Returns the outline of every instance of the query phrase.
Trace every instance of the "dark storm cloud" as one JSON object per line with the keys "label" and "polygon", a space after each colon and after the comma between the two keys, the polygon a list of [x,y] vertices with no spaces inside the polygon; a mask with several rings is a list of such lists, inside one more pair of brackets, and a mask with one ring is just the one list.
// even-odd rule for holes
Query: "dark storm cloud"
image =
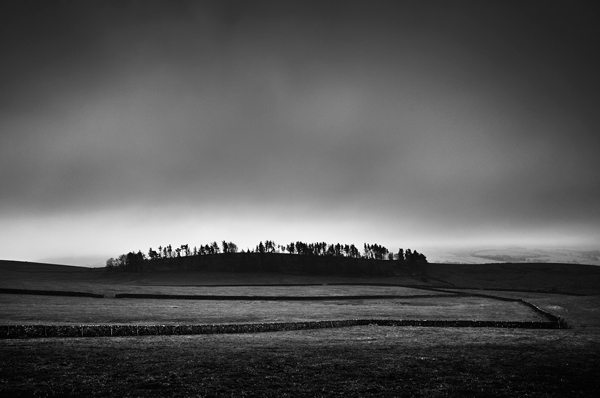
{"label": "dark storm cloud", "polygon": [[374,219],[409,224],[423,223],[449,230],[498,224],[508,228],[558,228],[562,225],[600,226],[596,205],[600,192],[597,157],[600,94],[597,15],[582,3],[507,2],[132,2],[17,2],[3,8],[0,118],[0,200],[3,212],[47,213],[182,204],[219,209],[253,209],[257,214],[275,207],[318,214],[346,208]]}

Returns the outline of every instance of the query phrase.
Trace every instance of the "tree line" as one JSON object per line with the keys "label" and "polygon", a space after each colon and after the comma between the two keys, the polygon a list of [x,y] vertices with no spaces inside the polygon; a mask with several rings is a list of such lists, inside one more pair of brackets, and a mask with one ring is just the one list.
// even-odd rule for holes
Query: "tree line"
{"label": "tree line", "polygon": [[[281,245],[269,240],[259,242],[254,249],[243,250],[239,253],[255,253],[261,254],[280,253],[287,253],[296,255],[342,257],[360,259],[367,259],[395,261],[399,265],[409,266],[414,269],[425,266],[427,262],[426,255],[410,249],[404,251],[401,247],[395,254],[382,245],[364,243],[362,252],[353,244],[329,244],[325,242],[307,243],[299,241]],[[238,246],[234,243],[223,240],[220,245],[215,241],[207,244],[191,247],[187,244],[173,248],[171,244],[164,246],[159,246],[155,251],[151,246],[146,254],[140,251],[122,254],[115,258],[109,258],[106,262],[106,267],[110,269],[118,269],[136,271],[140,270],[144,262],[186,257],[233,253],[239,252]]]}

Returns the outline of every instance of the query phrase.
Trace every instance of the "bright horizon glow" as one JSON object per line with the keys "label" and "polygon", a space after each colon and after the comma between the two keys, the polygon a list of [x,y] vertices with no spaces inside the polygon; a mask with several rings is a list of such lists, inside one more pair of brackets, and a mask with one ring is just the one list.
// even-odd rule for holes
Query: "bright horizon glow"
{"label": "bright horizon glow", "polygon": [[[258,219],[250,216],[243,218],[212,217],[206,214],[196,214],[190,209],[178,213],[174,210],[168,219],[151,220],[155,213],[136,210],[132,208],[123,213],[105,212],[93,215],[89,214],[71,218],[66,216],[19,218],[0,232],[0,240],[6,241],[18,236],[24,237],[44,234],[45,238],[37,240],[35,246],[29,245],[27,239],[18,240],[21,244],[4,250],[3,259],[23,261],[39,261],[52,258],[93,259],[94,265],[102,266],[105,259],[138,250],[147,253],[150,246],[154,249],[170,244],[175,248],[187,243],[192,247],[224,240],[236,243],[240,251],[254,248],[260,241],[271,240],[279,244],[301,241],[308,243],[320,242],[354,244],[362,251],[363,243],[379,243],[395,253],[400,248],[417,250],[422,253],[441,253],[441,262],[450,259],[447,253],[474,248],[504,248],[513,246],[546,249],[598,250],[593,242],[550,233],[544,235],[534,234],[525,231],[520,235],[503,236],[501,230],[495,234],[475,235],[468,236],[464,233],[452,240],[444,236],[444,231],[427,237],[427,230],[397,231],[395,227],[384,223],[368,225],[355,221],[338,222],[334,220],[292,219],[282,222],[279,215]],[[198,218],[206,221],[202,225],[195,222]]]}

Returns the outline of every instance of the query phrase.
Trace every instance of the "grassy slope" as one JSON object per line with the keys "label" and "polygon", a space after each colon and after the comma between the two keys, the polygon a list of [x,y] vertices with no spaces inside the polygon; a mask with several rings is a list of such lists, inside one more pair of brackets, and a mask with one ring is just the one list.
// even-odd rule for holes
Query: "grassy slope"
{"label": "grassy slope", "polygon": [[600,294],[600,267],[571,264],[536,264],[532,263],[471,265],[455,264],[429,264],[427,274],[432,278],[425,282],[422,278],[400,275],[385,277],[365,277],[334,275],[301,275],[277,273],[181,272],[168,271],[139,273],[107,272],[102,269],[7,261],[0,260],[0,288],[20,288],[46,290],[63,290],[80,291],[103,294],[108,296],[123,292],[130,292],[133,286],[139,294],[154,285],[164,286],[254,284],[317,284],[341,282],[386,283],[413,285],[426,285],[467,286],[475,288],[506,288],[530,290],[554,290],[568,292],[590,294]]}
{"label": "grassy slope", "polygon": [[113,297],[115,293],[151,293],[156,291],[156,286],[163,286],[163,292],[173,294],[182,289],[169,289],[164,286],[209,285],[291,284],[322,284],[327,283],[360,282],[417,284],[419,281],[409,276],[395,277],[391,279],[383,277],[361,277],[326,275],[303,275],[276,273],[195,272],[159,271],[141,273],[107,272],[104,268],[97,269],[4,261],[0,261],[0,288],[16,288],[29,289],[79,291],[102,294]]}
{"label": "grassy slope", "polygon": [[600,267],[590,265],[537,263],[521,263],[517,264],[487,264],[483,265],[465,264],[429,264],[428,269],[428,275],[458,286],[467,286],[475,288],[499,288],[533,290],[554,290],[562,292],[567,292],[587,294],[600,294]]}

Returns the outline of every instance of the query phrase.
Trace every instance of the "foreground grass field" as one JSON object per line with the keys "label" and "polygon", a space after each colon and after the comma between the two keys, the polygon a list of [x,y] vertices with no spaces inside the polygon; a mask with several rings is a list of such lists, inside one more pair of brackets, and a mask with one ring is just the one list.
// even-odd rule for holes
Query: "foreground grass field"
{"label": "foreground grass field", "polygon": [[600,345],[595,337],[564,330],[548,331],[490,329],[459,329],[358,327],[341,329],[230,335],[70,339],[7,340],[0,342],[0,396],[89,396],[100,397],[173,396],[177,397],[200,396],[333,396],[502,397],[597,397],[600,366]]}
{"label": "foreground grass field", "polygon": [[[505,287],[509,283],[498,280],[489,286],[476,276],[472,281],[475,292],[510,298],[522,298],[566,319],[572,329],[549,330],[393,327],[374,326],[250,334],[179,336],[163,336],[0,340],[0,396],[94,396],[101,397],[124,396],[311,396],[532,397],[596,397],[600,391],[600,301],[599,295],[576,296],[544,293],[496,291],[480,291],[480,287]],[[197,294],[280,294],[288,292],[335,297],[355,294],[414,294],[418,289],[372,286],[219,287],[180,286],[234,284],[250,279],[255,283],[290,283],[297,277],[298,283],[319,283],[319,278],[282,275],[196,275],[186,280],[181,275],[162,274],[165,286],[158,286],[161,275],[118,275],[60,267],[49,268],[31,265],[25,270],[3,268],[0,261],[0,272],[9,277],[0,279],[0,287],[65,290],[109,293],[105,299],[0,294],[0,323],[159,322],[241,322],[258,320],[348,318],[367,317],[465,319],[528,319],[538,316],[522,305],[479,297],[458,297],[450,295],[434,298],[413,298],[386,300],[331,300],[319,302],[211,301],[113,299],[110,294],[125,292],[156,292],[166,294],[185,291]],[[560,290],[561,272],[551,279],[551,273],[544,272],[542,287],[554,285]],[[394,277],[387,282],[411,284],[424,283],[409,277]],[[525,280],[515,284],[533,290],[537,288],[528,272]],[[569,273],[569,287],[574,294],[576,276]],[[332,277],[320,283],[342,282]],[[464,275],[459,277],[463,286],[469,279]],[[586,282],[582,289],[589,291],[593,286]]]}

